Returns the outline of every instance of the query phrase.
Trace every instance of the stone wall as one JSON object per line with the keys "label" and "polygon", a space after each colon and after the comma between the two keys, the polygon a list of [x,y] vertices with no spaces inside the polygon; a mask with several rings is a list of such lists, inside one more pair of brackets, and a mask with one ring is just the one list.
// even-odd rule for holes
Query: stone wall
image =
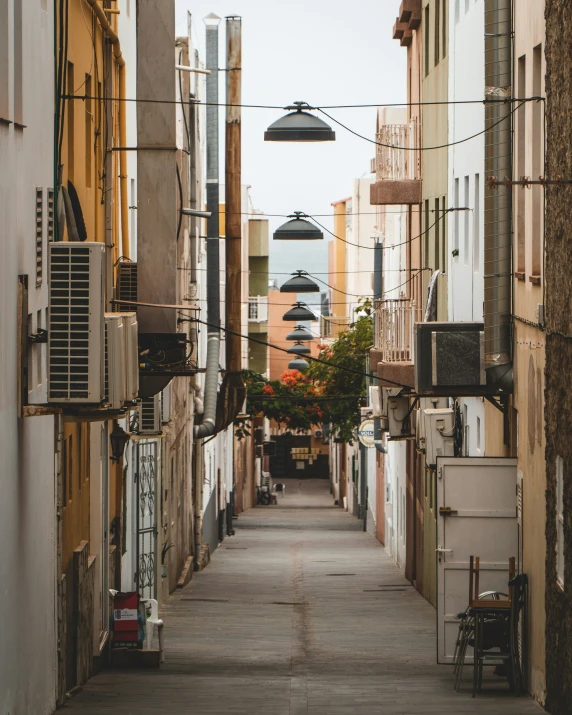
{"label": "stone wall", "polygon": [[[566,560],[565,583],[571,580],[572,529],[569,524],[572,513],[572,441],[569,434],[572,421],[572,392],[569,387],[572,370],[572,283],[569,270],[572,263],[572,186],[553,187],[546,189],[545,245],[546,341],[546,371],[545,406],[547,499],[546,542],[546,640],[547,710],[556,715],[569,713],[572,700],[572,590],[568,584],[564,592],[556,582],[556,483],[555,464],[557,455],[563,459],[564,469],[565,556]],[[572,4],[567,0],[546,0],[545,10],[546,26],[546,176],[551,179],[559,176],[572,180]]]}

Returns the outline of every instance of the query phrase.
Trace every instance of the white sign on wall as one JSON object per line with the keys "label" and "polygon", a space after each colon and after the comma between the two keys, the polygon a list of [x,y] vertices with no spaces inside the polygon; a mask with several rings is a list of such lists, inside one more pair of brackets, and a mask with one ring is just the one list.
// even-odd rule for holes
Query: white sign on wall
{"label": "white sign on wall", "polygon": [[374,446],[374,423],[372,419],[365,419],[361,424],[358,431],[358,435],[360,443],[366,447],[370,448]]}

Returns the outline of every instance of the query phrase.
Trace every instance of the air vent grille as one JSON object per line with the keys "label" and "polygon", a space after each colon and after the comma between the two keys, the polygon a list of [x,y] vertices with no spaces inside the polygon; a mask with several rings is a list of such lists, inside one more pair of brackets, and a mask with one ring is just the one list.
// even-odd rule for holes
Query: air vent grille
{"label": "air vent grille", "polygon": [[[123,261],[118,265],[116,298],[121,301],[132,301],[137,302],[137,262]],[[136,312],[137,306],[127,302],[117,305],[117,312]]]}
{"label": "air vent grille", "polygon": [[139,432],[145,434],[156,434],[161,432],[160,421],[161,397],[160,393],[152,397],[142,397],[139,409]]}
{"label": "air vent grille", "polygon": [[43,279],[43,234],[44,216],[43,193],[43,189],[39,186],[36,190],[35,209],[36,213],[35,222],[35,239],[36,261],[36,285],[38,288],[41,284]]}
{"label": "air vent grille", "polygon": [[103,313],[102,309],[103,287],[102,275],[104,248],[99,244],[83,244],[68,242],[50,244],[49,294],[49,401],[81,402],[100,403],[103,396],[102,344],[103,336]]}
{"label": "air vent grille", "polygon": [[48,242],[52,242],[55,238],[54,233],[54,190],[51,188],[47,190],[47,238]]}

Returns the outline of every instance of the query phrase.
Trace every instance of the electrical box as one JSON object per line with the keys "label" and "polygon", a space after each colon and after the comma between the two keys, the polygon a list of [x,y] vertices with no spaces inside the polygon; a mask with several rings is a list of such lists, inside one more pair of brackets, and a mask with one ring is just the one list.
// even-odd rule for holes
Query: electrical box
{"label": "electrical box", "polygon": [[424,412],[426,447],[426,462],[429,467],[435,468],[437,457],[454,457],[454,444],[455,418],[453,408],[446,408],[426,409]]}
{"label": "electrical box", "polygon": [[388,424],[388,428],[390,439],[395,440],[403,439],[411,437],[411,425],[410,402],[409,397],[388,397],[388,411],[387,416]]}

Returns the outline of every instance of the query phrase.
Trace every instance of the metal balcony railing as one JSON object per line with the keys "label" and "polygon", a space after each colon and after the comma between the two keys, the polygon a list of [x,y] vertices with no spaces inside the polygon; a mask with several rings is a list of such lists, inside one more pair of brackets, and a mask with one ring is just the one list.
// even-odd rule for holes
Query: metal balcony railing
{"label": "metal balcony railing", "polygon": [[417,180],[421,178],[421,161],[419,148],[420,144],[420,126],[416,120],[411,120],[410,124],[384,124],[376,135],[377,144],[376,159],[376,181],[391,180]]}
{"label": "metal balcony railing", "polygon": [[268,296],[250,296],[248,300],[249,301],[248,308],[248,318],[249,322],[259,323],[268,321]]}
{"label": "metal balcony railing", "polygon": [[375,316],[375,348],[381,351],[382,355],[381,360],[385,362],[404,362],[413,360],[413,330],[417,315],[415,304],[409,298],[404,299],[384,300],[376,301]]}

